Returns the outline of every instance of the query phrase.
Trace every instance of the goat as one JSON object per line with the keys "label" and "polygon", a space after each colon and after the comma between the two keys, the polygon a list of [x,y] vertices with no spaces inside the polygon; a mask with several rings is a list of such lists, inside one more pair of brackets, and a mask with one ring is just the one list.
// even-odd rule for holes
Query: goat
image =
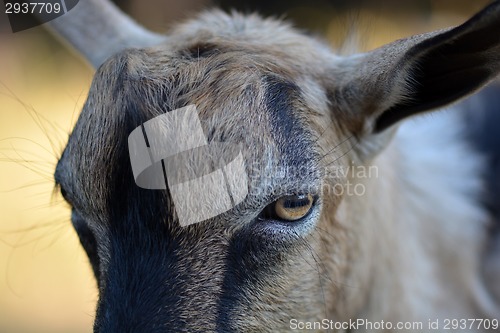
{"label": "goat", "polygon": [[[334,331],[464,330],[480,332],[498,328],[500,313],[500,232],[498,164],[499,87],[493,84],[461,103],[427,117],[412,117],[425,112],[438,110],[481,89],[500,73],[500,1],[494,2],[460,26],[398,40],[370,52],[349,56],[337,56],[327,45],[277,20],[211,10],[175,28],[166,36],[147,31],[105,0],[86,0],[48,24],[97,68],[87,100],[56,168],[55,180],[72,210],[71,219],[95,273],[100,293],[93,332],[271,332],[303,329]],[[136,185],[131,163],[129,134],[152,119],[193,104],[207,143],[237,144],[243,159],[247,182],[245,198],[233,208],[198,223],[181,226],[170,189],[151,190]],[[211,204],[220,205],[215,195]]]}

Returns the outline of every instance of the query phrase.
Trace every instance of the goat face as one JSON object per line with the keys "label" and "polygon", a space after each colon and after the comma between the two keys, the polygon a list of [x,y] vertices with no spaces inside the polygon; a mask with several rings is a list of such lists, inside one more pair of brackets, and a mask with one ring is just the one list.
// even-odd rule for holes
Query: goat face
{"label": "goat face", "polygon": [[[237,328],[282,327],[288,322],[287,316],[275,316],[276,311],[304,318],[319,318],[324,311],[326,283],[321,276],[337,281],[345,267],[343,231],[334,225],[334,208],[340,197],[328,198],[328,213],[322,209],[324,198],[319,195],[323,180],[322,173],[327,164],[336,165],[344,161],[326,156],[327,146],[332,147],[347,135],[339,131],[326,134],[321,124],[332,124],[332,117],[321,80],[321,67],[312,71],[300,68],[305,59],[321,57],[313,47],[301,46],[300,57],[288,55],[281,49],[289,40],[276,40],[273,47],[261,46],[254,41],[239,43],[232,38],[216,42],[216,35],[200,44],[197,33],[178,35],[183,42],[177,46],[124,51],[108,60],[97,72],[87,101],[57,169],[56,177],[73,207],[73,222],[91,259],[101,291],[96,327],[97,331],[156,331],[167,327],[178,330],[232,330]],[[189,104],[195,104],[209,143],[213,141],[241,144],[249,181],[249,192],[245,200],[230,211],[209,220],[182,228],[174,215],[172,200],[168,192],[141,189],[134,182],[128,154],[127,139],[130,132],[149,119]],[[274,202],[282,196],[302,194],[314,201],[307,216],[297,221],[287,221],[263,214],[267,205],[272,211]],[[315,256],[326,250],[319,230],[330,230],[327,242],[334,245],[327,250],[337,254],[338,266],[327,268]],[[313,296],[305,303],[304,295]]]}
{"label": "goat face", "polygon": [[[291,317],[301,320],[342,319],[354,317],[363,307],[371,274],[365,266],[367,230],[354,217],[358,213],[343,206],[347,193],[338,190],[354,179],[340,170],[348,170],[353,164],[366,166],[383,150],[394,131],[388,127],[403,117],[443,105],[476,89],[495,76],[500,68],[498,39],[500,8],[498,2],[458,28],[402,40],[367,54],[344,58],[336,57],[322,44],[298,33],[281,23],[252,16],[228,15],[218,12],[208,13],[179,28],[158,45],[124,50],[114,54],[97,69],[86,103],[57,167],[55,178],[72,209],[72,222],[89,257],[98,282],[100,294],[95,325],[95,332],[234,331],[271,331],[288,329]],[[245,163],[248,191],[246,198],[231,210],[202,222],[183,227],[179,224],[171,194],[168,190],[146,190],[135,185],[127,143],[129,133],[149,119],[191,104],[195,105],[208,143],[221,142],[239,145]],[[278,214],[284,199],[289,206],[298,205],[301,210],[297,219]],[[464,61],[462,49],[477,51]],[[478,33],[485,37],[483,43],[473,42]],[[471,74],[464,79],[462,69]],[[452,83],[443,86],[444,79]]]}

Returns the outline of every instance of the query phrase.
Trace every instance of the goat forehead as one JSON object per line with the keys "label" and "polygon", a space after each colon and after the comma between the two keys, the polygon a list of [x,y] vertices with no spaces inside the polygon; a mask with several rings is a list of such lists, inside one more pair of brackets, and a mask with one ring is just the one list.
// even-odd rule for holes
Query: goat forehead
{"label": "goat forehead", "polygon": [[315,152],[311,144],[313,135],[311,129],[300,118],[306,118],[312,111],[304,101],[300,87],[294,81],[286,67],[280,72],[265,70],[259,61],[255,61],[251,69],[241,65],[241,61],[222,56],[205,62],[190,62],[174,57],[159,66],[147,51],[128,51],[113,58],[101,67],[95,77],[85,106],[69,142],[63,163],[73,172],[68,181],[78,195],[83,196],[79,200],[93,205],[92,209],[103,213],[109,208],[105,206],[117,200],[106,200],[119,183],[123,187],[134,186],[128,154],[127,139],[131,131],[144,122],[161,114],[189,104],[196,104],[205,134],[209,141],[224,141],[242,145],[247,167],[251,166],[253,171],[263,173],[264,166],[283,165],[314,167]]}

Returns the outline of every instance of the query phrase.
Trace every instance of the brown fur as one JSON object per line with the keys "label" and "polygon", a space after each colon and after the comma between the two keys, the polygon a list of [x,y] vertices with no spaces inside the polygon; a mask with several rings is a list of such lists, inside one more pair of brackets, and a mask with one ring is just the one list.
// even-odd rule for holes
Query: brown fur
{"label": "brown fur", "polygon": [[[116,229],[124,228],[116,217],[129,213],[135,222],[130,225],[130,237],[157,218],[155,227],[170,238],[160,240],[177,247],[167,250],[179,260],[169,269],[164,281],[175,281],[151,286],[170,290],[179,300],[152,316],[150,323],[165,317],[171,329],[187,331],[224,331],[273,332],[290,330],[290,318],[309,321],[367,318],[376,321],[426,320],[447,316],[492,316],[483,296],[463,291],[476,285],[479,273],[468,279],[452,282],[445,263],[462,264],[456,258],[445,260],[452,250],[446,241],[427,244],[434,234],[429,223],[446,217],[426,215],[419,207],[418,191],[405,179],[405,150],[390,141],[397,129],[392,128],[381,133],[373,133],[378,116],[391,108],[409,109],[413,96],[412,71],[426,53],[442,51],[441,44],[428,42],[443,32],[412,38],[363,56],[340,59],[320,42],[304,36],[279,21],[213,11],[175,29],[163,44],[148,48],[125,50],[109,58],[97,71],[86,103],[59,164],[56,178],[77,213],[97,236],[101,295],[95,331],[99,332],[111,327],[109,320],[130,320],[129,327],[133,330],[136,308],[124,309],[132,314],[123,318],[116,315],[124,304],[110,304],[110,271],[124,269],[141,270],[123,258],[118,267],[112,256],[124,255],[112,251]],[[195,103],[208,140],[241,144],[250,181],[248,198],[234,209],[208,221],[184,228],[177,224],[168,192],[142,192],[135,188],[127,158],[126,140],[129,133],[142,123],[163,113]],[[263,208],[281,196],[301,192],[318,193],[320,200],[307,221],[297,226],[278,226],[256,220]],[[375,164],[382,168],[384,179],[359,180],[351,175],[339,175],[336,170]],[[361,197],[333,194],[331,189],[348,181],[365,185],[369,193]],[[484,63],[494,70],[482,79],[480,86],[496,75],[499,67],[498,53]],[[471,237],[471,254],[485,235],[481,231]],[[150,302],[134,289],[129,289],[138,304]],[[472,205],[465,215],[482,218],[481,210]],[[139,245],[135,250],[153,257],[161,254],[147,252],[150,245]],[[476,265],[479,259],[474,253],[465,265]],[[416,52],[422,41],[432,45]],[[283,179],[277,174],[286,168],[288,172]],[[493,18],[500,18],[499,5]],[[141,222],[141,214],[150,222]],[[419,288],[427,284],[426,293]]]}

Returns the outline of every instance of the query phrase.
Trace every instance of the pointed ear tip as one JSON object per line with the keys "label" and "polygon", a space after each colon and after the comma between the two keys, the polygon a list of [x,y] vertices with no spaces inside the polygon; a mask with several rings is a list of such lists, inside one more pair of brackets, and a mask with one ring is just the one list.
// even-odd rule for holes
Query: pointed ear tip
{"label": "pointed ear tip", "polygon": [[500,13],[500,0],[496,0],[492,2],[487,8],[489,7],[490,8],[494,11],[497,11],[495,12]]}
{"label": "pointed ear tip", "polygon": [[495,1],[487,6],[482,10],[477,13],[471,20],[474,20],[474,18],[484,19],[490,21],[488,20],[492,20],[495,22],[499,22],[500,20],[500,0],[496,1]]}

